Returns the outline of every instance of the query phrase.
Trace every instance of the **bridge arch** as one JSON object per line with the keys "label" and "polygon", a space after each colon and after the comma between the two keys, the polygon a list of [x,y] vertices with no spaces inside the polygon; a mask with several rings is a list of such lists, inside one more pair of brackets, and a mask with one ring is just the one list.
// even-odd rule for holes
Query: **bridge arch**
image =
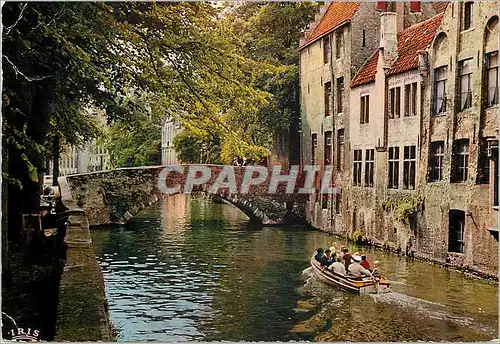
{"label": "bridge arch", "polygon": [[[165,194],[158,189],[158,179],[165,166],[148,166],[146,167],[122,168],[111,170],[71,175],[59,178],[63,200],[71,200],[84,210],[91,226],[111,224],[122,224],[127,222],[135,215],[148,206],[170,196]],[[225,188],[214,194],[211,189],[213,180],[196,188],[195,192],[201,192],[214,195],[237,207],[253,221],[268,225],[275,225],[295,223],[305,223],[304,214],[307,195],[295,194],[267,194],[267,185],[263,185],[251,192],[243,194],[231,193]],[[214,176],[222,170],[223,166],[219,165],[202,165],[208,167]],[[236,178],[240,181],[246,167],[235,168]]]}

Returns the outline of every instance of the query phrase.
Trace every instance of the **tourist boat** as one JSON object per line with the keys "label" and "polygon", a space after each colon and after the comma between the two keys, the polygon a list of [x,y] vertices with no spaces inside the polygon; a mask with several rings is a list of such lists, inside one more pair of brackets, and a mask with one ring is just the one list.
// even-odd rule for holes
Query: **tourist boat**
{"label": "tourist boat", "polygon": [[335,273],[324,268],[321,265],[313,256],[311,259],[311,267],[316,276],[322,281],[326,283],[340,288],[340,289],[358,293],[385,293],[390,291],[390,282],[383,277],[377,281],[373,278],[365,278],[362,280],[357,280]]}

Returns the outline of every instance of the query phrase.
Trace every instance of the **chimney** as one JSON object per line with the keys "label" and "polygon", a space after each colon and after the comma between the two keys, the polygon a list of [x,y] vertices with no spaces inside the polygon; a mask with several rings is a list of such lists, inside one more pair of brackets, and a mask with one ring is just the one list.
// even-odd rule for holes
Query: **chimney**
{"label": "chimney", "polygon": [[395,11],[397,15],[397,25],[396,23],[397,31],[398,33],[404,30],[405,28],[405,8],[406,4],[407,3],[399,1],[401,2],[396,2],[395,7]]}
{"label": "chimney", "polygon": [[397,14],[393,12],[385,12],[380,14],[381,19],[381,23],[380,32],[381,33],[379,49],[381,52],[385,62],[385,67],[389,68],[394,61],[397,57]]}

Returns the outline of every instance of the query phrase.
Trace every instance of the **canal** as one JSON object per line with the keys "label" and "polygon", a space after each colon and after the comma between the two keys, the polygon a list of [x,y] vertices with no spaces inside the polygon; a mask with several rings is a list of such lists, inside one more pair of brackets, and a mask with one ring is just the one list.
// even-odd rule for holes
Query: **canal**
{"label": "canal", "polygon": [[308,340],[321,341],[407,341],[426,340],[473,341],[490,340],[498,337],[498,285],[469,277],[420,261],[410,260],[370,249],[351,246],[351,250],[366,251],[369,261],[380,260],[384,273],[393,283],[391,293],[376,295],[352,295],[325,285],[304,273],[312,252],[318,247],[328,247],[334,241],[342,243],[342,239],[320,232],[295,228],[260,228],[250,224],[246,216],[233,206],[179,196],[175,196],[151,206],[136,216],[128,228],[98,229],[92,231],[93,245],[104,275],[111,319],[118,332],[118,341],[189,341],[193,340],[266,341]]}

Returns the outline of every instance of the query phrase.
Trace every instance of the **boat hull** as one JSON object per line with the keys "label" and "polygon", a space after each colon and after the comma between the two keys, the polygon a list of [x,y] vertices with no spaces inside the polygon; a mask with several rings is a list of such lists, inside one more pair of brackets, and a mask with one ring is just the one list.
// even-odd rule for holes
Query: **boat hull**
{"label": "boat hull", "polygon": [[388,280],[384,278],[382,278],[377,282],[370,278],[366,278],[363,280],[357,280],[341,275],[337,274],[322,267],[321,264],[312,257],[311,260],[311,266],[314,273],[321,281],[328,284],[350,292],[359,293],[386,293],[390,291],[390,284]]}

